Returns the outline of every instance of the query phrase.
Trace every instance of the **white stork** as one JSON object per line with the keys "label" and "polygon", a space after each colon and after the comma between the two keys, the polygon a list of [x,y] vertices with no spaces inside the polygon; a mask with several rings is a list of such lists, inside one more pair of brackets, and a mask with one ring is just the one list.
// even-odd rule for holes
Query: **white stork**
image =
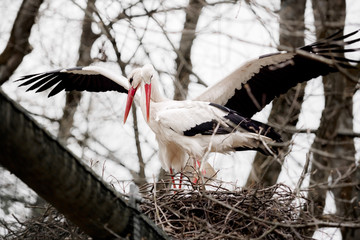
{"label": "white stork", "polygon": [[[26,81],[19,86],[31,85],[28,90],[37,89],[37,92],[43,91],[57,84],[55,88],[49,93],[49,98],[63,90],[68,91],[72,90],[97,92],[114,90],[125,93],[128,89],[128,99],[124,121],[125,122],[130,109],[132,100],[138,87],[142,88],[142,99],[140,103],[144,117],[155,134],[159,145],[159,157],[165,169],[180,171],[185,165],[189,158],[195,161],[202,157],[207,150],[221,152],[244,150],[257,150],[265,154],[276,153],[278,147],[272,146],[272,142],[280,142],[281,138],[273,129],[266,125],[250,119],[255,113],[259,111],[275,98],[297,84],[328,73],[337,71],[339,67],[350,67],[349,62],[360,62],[331,54],[358,51],[360,49],[343,49],[343,46],[352,44],[360,41],[359,39],[344,41],[359,31],[359,30],[343,36],[339,36],[339,32],[321,41],[305,46],[299,49],[310,54],[306,55],[300,54],[295,52],[279,53],[263,56],[258,59],[247,62],[224,79],[207,89],[193,101],[175,101],[165,98],[159,90],[157,75],[152,66],[147,65],[140,69],[134,70],[129,76],[130,89],[125,78],[113,74],[102,68],[93,66],[72,68],[24,76],[18,81]],[[331,64],[318,60],[317,55],[331,60]]]}
{"label": "white stork", "polygon": [[[207,102],[198,100],[176,101],[166,98],[161,92],[157,74],[152,65],[148,64],[142,68],[135,69],[128,77],[131,86],[129,91],[124,118],[125,122],[131,107],[133,98],[138,88],[142,88],[140,103],[142,113],[148,124],[155,134],[159,147],[159,158],[164,169],[169,169],[172,176],[174,170],[178,172],[183,170],[188,162],[196,168],[201,166],[200,161],[207,151],[223,153],[236,150],[257,150],[265,154],[273,154],[277,153],[277,148],[272,146],[274,142],[281,142],[281,137],[270,127],[262,123],[243,117],[235,111],[215,103]],[[205,165],[213,173],[211,166]]]}

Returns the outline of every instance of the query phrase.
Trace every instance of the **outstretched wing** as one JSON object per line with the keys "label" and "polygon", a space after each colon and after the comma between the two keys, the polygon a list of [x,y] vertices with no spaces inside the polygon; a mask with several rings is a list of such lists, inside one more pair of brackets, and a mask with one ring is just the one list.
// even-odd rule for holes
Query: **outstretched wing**
{"label": "outstretched wing", "polygon": [[41,92],[55,86],[49,94],[48,97],[55,95],[63,90],[68,91],[74,91],[72,90],[81,91],[97,92],[116,91],[123,93],[127,93],[128,87],[128,82],[125,77],[113,74],[106,69],[96,66],[89,66],[85,67],[77,67],[52,71],[24,76],[17,80],[23,82],[19,87],[24,86],[31,86],[26,90],[28,91],[37,89],[36,92]]}
{"label": "outstretched wing", "polygon": [[339,32],[325,39],[309,45],[299,48],[314,56],[321,56],[331,60],[332,66],[313,58],[295,53],[277,53],[260,57],[260,58],[247,63],[213,86],[209,88],[194,100],[211,102],[225,106],[238,112],[245,117],[251,117],[257,112],[261,110],[276,97],[284,93],[297,84],[328,73],[337,71],[337,66],[346,67],[350,67],[349,62],[359,63],[360,61],[348,59],[342,56],[334,55],[349,52],[359,51],[359,48],[344,49],[344,46],[359,42],[360,38],[352,40],[344,41],[349,37],[355,35],[359,30],[343,36],[339,36]]}

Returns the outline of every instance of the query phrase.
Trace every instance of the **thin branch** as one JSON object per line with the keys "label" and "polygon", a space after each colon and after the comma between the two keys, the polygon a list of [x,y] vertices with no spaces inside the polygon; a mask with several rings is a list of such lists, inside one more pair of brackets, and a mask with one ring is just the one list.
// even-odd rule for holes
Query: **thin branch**
{"label": "thin branch", "polygon": [[[132,107],[133,125],[134,133],[138,159],[139,163],[139,173],[135,174],[139,176],[136,177],[138,178],[134,178],[134,181],[136,185],[140,186],[146,183],[145,169],[145,165],[144,160],[142,154],[141,146],[139,136],[137,116],[136,109],[137,109],[134,103]],[[133,174],[134,177],[136,175],[134,174]]]}
{"label": "thin branch", "polygon": [[[154,16],[150,16],[161,29],[162,30],[165,37],[171,46],[173,50],[181,60],[182,61],[185,63],[186,63],[186,61],[184,57],[180,51],[178,50],[177,49],[168,36],[165,29],[164,28],[160,23]],[[194,72],[193,73],[191,66],[190,66],[187,64],[185,64],[184,67],[196,78],[198,83],[206,87],[209,86],[200,78],[201,77]]]}

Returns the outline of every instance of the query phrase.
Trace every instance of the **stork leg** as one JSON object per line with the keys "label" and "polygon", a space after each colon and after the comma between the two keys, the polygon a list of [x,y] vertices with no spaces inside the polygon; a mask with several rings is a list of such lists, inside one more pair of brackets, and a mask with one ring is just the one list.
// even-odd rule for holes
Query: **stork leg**
{"label": "stork leg", "polygon": [[169,168],[169,170],[170,172],[173,185],[173,188],[176,189],[176,187],[174,177],[172,168]]}
{"label": "stork leg", "polygon": [[[199,160],[195,160],[194,164],[194,168],[196,169],[200,169],[201,164]],[[195,185],[198,181],[198,177],[194,177],[193,182]],[[201,174],[205,176],[206,175],[206,171],[204,168],[201,172]]]}
{"label": "stork leg", "polygon": [[180,174],[179,187],[180,190],[182,187],[183,173],[182,171]]}

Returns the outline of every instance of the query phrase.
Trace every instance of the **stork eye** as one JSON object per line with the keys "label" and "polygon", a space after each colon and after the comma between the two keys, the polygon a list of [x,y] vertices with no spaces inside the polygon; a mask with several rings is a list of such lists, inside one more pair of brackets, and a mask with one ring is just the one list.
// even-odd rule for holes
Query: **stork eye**
{"label": "stork eye", "polygon": [[129,81],[131,85],[133,81],[133,77],[132,76],[129,80]]}

